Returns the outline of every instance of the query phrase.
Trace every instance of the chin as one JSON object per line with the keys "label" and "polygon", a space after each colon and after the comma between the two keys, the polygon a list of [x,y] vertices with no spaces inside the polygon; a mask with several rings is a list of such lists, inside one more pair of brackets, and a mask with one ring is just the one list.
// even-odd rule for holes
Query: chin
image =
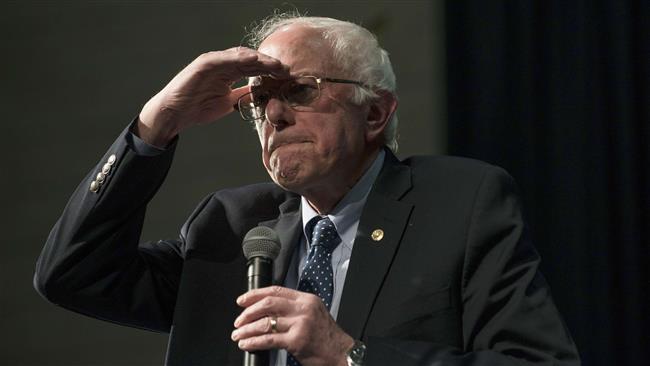
{"label": "chin", "polygon": [[303,181],[303,162],[301,157],[297,154],[277,154],[270,157],[267,171],[274,182],[285,189],[292,191],[301,186],[301,182]]}
{"label": "chin", "polygon": [[286,172],[272,171],[274,172],[269,172],[272,179],[275,183],[284,189],[292,192],[299,193],[301,187],[303,186],[302,181],[297,173],[299,173],[294,171]]}

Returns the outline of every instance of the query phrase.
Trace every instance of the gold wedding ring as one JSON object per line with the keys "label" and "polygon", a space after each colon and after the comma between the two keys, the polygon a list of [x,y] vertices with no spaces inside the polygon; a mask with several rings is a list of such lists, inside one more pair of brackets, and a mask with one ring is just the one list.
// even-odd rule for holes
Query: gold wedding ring
{"label": "gold wedding ring", "polygon": [[269,320],[271,333],[276,333],[278,332],[277,325],[277,317],[273,317],[275,316],[271,317],[268,317]]}

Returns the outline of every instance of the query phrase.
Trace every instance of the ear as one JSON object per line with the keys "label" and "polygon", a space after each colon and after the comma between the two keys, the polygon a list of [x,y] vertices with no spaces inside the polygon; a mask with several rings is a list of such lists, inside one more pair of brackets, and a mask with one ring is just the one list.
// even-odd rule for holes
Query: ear
{"label": "ear", "polygon": [[397,109],[398,104],[397,97],[391,92],[381,90],[377,92],[379,98],[373,101],[369,106],[366,122],[366,141],[370,143],[372,142],[376,142],[380,145],[384,143],[383,138],[383,132],[390,119]]}

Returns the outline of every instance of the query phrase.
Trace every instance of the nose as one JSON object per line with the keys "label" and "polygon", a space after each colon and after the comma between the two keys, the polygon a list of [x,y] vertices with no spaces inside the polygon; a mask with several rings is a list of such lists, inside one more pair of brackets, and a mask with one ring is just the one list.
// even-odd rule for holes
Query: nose
{"label": "nose", "polygon": [[289,125],[293,124],[293,114],[291,108],[286,105],[282,100],[274,97],[269,99],[265,109],[266,121],[272,125],[274,129],[279,130],[285,128]]}

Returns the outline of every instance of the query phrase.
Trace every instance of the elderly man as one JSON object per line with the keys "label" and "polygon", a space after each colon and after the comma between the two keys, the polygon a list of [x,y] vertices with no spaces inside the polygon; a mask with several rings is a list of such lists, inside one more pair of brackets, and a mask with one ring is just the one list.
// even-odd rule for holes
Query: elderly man
{"label": "elderly man", "polygon": [[[395,79],[388,57],[368,30],[347,22],[325,18],[278,16],[264,21],[253,38],[257,50],[241,47],[200,55],[145,105],[137,120],[126,129],[75,192],[48,240],[36,267],[35,286],[48,300],[75,311],[121,324],[171,333],[166,363],[173,365],[239,365],[244,351],[272,350],[272,365],[468,365],[579,364],[578,354],[537,269],[539,258],[528,240],[511,178],[501,169],[480,162],[448,157],[412,158],[402,162],[395,159],[396,112]],[[177,135],[187,128],[217,120],[235,109],[255,125],[261,145],[262,161],[273,182],[215,192],[201,203],[182,228],[180,239],[138,244],[146,205],[162,182],[172,160]],[[262,224],[278,231],[282,248],[275,263],[274,286],[246,292],[242,239],[248,230]],[[234,82],[249,76],[249,86],[232,89]]]}

